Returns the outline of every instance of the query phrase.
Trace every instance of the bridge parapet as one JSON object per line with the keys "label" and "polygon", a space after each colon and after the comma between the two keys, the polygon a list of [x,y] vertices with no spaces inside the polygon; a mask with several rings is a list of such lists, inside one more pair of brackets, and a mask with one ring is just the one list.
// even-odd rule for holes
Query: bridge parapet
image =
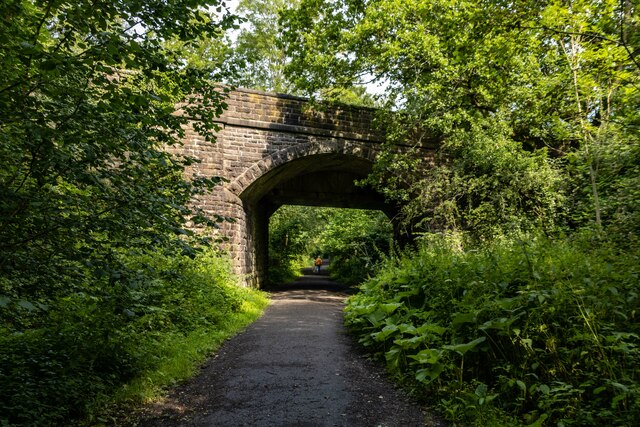
{"label": "bridge parapet", "polygon": [[230,92],[227,101],[228,107],[219,120],[223,124],[253,128],[267,129],[305,134],[336,137],[368,141],[382,141],[382,136],[374,130],[373,121],[375,113],[375,109],[338,104],[311,104],[308,99],[289,95],[267,93],[245,89],[240,89]]}

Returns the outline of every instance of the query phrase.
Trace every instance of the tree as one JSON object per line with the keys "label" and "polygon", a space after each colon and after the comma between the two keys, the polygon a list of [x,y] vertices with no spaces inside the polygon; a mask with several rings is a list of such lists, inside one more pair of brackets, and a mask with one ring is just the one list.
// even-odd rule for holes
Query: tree
{"label": "tree", "polygon": [[[291,59],[288,55],[280,41],[280,35],[282,31],[281,17],[298,6],[299,1],[267,0],[243,0],[238,3],[237,12],[244,22],[236,36],[228,34],[228,48],[226,64],[233,71],[226,80],[233,85],[262,90],[297,95],[301,94],[300,90],[294,83],[295,79],[286,74],[285,70]],[[368,94],[363,86],[352,85],[347,87],[322,87],[316,95],[325,100],[355,105],[374,106],[374,98]]]}
{"label": "tree", "polygon": [[185,182],[183,171],[194,159],[170,153],[164,148],[179,145],[189,116],[201,119],[195,127],[206,138],[213,141],[215,128],[211,119],[222,112],[224,94],[210,83],[211,70],[182,66],[181,58],[162,42],[176,37],[189,42],[204,34],[215,36],[231,23],[229,16],[217,19],[203,9],[207,6],[220,6],[220,2],[186,0],[172,3],[123,1],[107,2],[10,1],[2,3],[0,30],[3,39],[0,80],[0,164],[0,270],[2,274],[1,294],[16,298],[34,298],[60,288],[66,291],[83,278],[106,276],[117,282],[121,266],[116,262],[118,248],[136,247],[141,250],[193,250],[189,242],[179,236],[193,234],[184,227],[188,220],[209,224],[217,218],[206,218],[187,204],[191,197],[214,186],[217,178],[197,177]]}
{"label": "tree", "polygon": [[390,220],[383,212],[379,211],[351,209],[327,209],[323,212],[325,217],[322,228],[316,238],[316,245],[321,248],[321,252],[331,256],[330,272],[333,279],[344,285],[351,286],[358,285],[375,274],[383,258],[390,255],[392,246],[393,228]]}
{"label": "tree", "polygon": [[217,37],[234,22],[219,0],[136,1],[132,0],[103,1],[9,0],[0,4],[0,211],[0,362],[4,374],[0,376],[0,424],[58,424],[72,415],[82,414],[91,399],[130,378],[137,366],[133,320],[144,315],[153,296],[163,295],[162,275],[173,274],[154,267],[154,257],[179,260],[181,254],[192,256],[207,237],[193,233],[191,225],[213,226],[224,217],[206,215],[191,204],[192,197],[210,190],[219,180],[215,177],[185,177],[185,167],[197,160],[176,153],[191,118],[197,133],[211,142],[216,138],[213,120],[224,108],[224,92],[211,82],[219,76],[217,69],[187,63],[179,46],[194,45],[204,37]]}
{"label": "tree", "polygon": [[240,0],[236,12],[241,16],[244,22],[234,41],[231,42],[232,50],[229,60],[237,66],[237,74],[232,81],[235,85],[267,91],[294,94],[295,90],[290,81],[284,74],[284,69],[288,60],[283,50],[277,43],[277,39],[279,31],[279,12],[287,8],[295,6],[297,2],[293,2],[281,0]]}
{"label": "tree", "polygon": [[311,243],[314,235],[318,233],[322,223],[318,220],[318,210],[310,207],[285,205],[281,207],[271,216],[269,226],[269,282],[274,285],[285,283],[294,279],[298,276],[303,261],[309,255]]}
{"label": "tree", "polygon": [[[428,230],[463,229],[484,237],[512,228],[551,227],[559,221],[564,199],[561,183],[569,182],[548,153],[555,157],[588,145],[576,130],[584,123],[605,119],[611,132],[613,121],[637,122],[637,115],[625,107],[627,101],[637,102],[637,51],[630,40],[637,40],[636,2],[573,2],[569,5],[533,2],[412,1],[378,0],[367,2],[305,0],[285,17],[283,40],[292,59],[288,71],[298,86],[311,93],[323,87],[350,86],[367,74],[375,81],[387,83],[384,99],[391,114],[383,119],[391,149],[381,157],[371,181],[389,197],[404,201],[407,220]],[[578,115],[573,76],[567,74],[559,54],[572,33],[590,42],[580,44],[580,56],[610,54],[608,62],[581,62],[580,75],[613,76],[617,91],[607,92],[602,84],[589,95],[580,94],[580,103],[588,99],[608,99],[606,94],[611,93],[616,119],[583,108]],[[411,150],[406,154],[397,154],[396,143],[439,147],[436,158],[421,159]],[[620,127],[614,132],[623,140],[633,135],[632,129]],[[566,17],[585,23],[582,27],[563,27]],[[590,87],[584,79],[577,93]],[[567,195],[575,190],[565,188]]]}
{"label": "tree", "polygon": [[565,132],[575,142],[574,149],[566,152],[573,181],[570,191],[574,209],[572,220],[578,224],[592,224],[597,232],[602,233],[605,227],[627,240],[631,235],[637,236],[640,229],[640,217],[637,207],[640,200],[636,191],[640,171],[637,167],[639,142],[637,135],[639,114],[640,72],[637,56],[640,51],[638,20],[631,17],[638,14],[638,5],[628,1],[619,2],[615,1],[602,2],[576,1],[569,7],[548,7],[541,12],[539,23],[548,47],[547,62],[557,65],[548,79],[555,82],[556,87],[564,86],[562,110]]}
{"label": "tree", "polygon": [[382,258],[390,253],[393,231],[389,219],[381,212],[355,209],[321,208],[302,206],[283,206],[275,212],[270,221],[269,237],[270,281],[275,284],[294,279],[298,274],[302,263],[319,255],[331,257],[330,269],[332,277],[344,285],[353,285],[361,283],[374,269]]}

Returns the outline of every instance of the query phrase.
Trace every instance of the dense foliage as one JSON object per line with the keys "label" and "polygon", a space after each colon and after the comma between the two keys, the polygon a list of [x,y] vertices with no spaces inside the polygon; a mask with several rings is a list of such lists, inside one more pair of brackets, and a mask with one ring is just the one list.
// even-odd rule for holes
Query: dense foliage
{"label": "dense foliage", "polygon": [[[640,214],[640,5],[637,0],[592,0],[552,1],[382,0],[356,1],[301,0],[300,6],[282,13],[282,41],[290,57],[287,75],[311,96],[321,96],[323,89],[375,82],[382,86],[379,102],[386,106],[379,118],[387,133],[387,149],[378,158],[368,182],[389,199],[401,203],[406,229],[426,235],[418,250],[388,264],[379,275],[362,285],[362,294],[352,299],[347,310],[348,321],[364,344],[385,357],[390,369],[413,381],[423,396],[435,396],[447,417],[458,422],[478,424],[634,425],[638,417],[638,254]],[[433,233],[463,237],[443,240],[428,236]]]}
{"label": "dense foliage", "polygon": [[232,47],[231,54],[226,58],[229,62],[236,65],[237,73],[229,77],[235,85],[256,89],[291,94],[295,94],[296,89],[285,75],[285,68],[288,58],[282,48],[278,46],[277,39],[280,31],[279,22],[279,12],[287,7],[293,7],[298,2],[289,0],[240,0],[235,12],[243,19],[243,24],[237,34],[234,41],[229,43]]}
{"label": "dense foliage", "polygon": [[300,206],[283,206],[271,217],[269,239],[269,279],[272,284],[284,283],[297,277],[301,267],[311,265],[314,258],[320,256],[330,259],[330,274],[333,279],[347,286],[359,284],[370,274],[374,272],[382,258],[390,253],[392,232],[390,221],[382,212],[361,210],[329,208],[316,208]]}
{"label": "dense foliage", "polygon": [[[265,301],[226,285],[231,279],[218,256],[202,250],[208,233],[194,234],[191,226],[213,227],[224,218],[200,211],[188,201],[217,185],[217,177],[184,177],[184,169],[197,160],[174,154],[190,117],[198,119],[195,130],[208,141],[215,140],[213,118],[224,109],[224,92],[212,80],[372,104],[358,84],[379,83],[380,118],[389,138],[368,182],[390,200],[402,204],[405,228],[414,232],[445,232],[446,240],[425,236],[418,250],[388,263],[349,304],[347,320],[364,344],[386,358],[389,368],[435,398],[450,420],[481,424],[632,425],[639,415],[638,368],[638,255],[640,224],[640,8],[638,0],[505,1],[501,0],[356,0],[242,1],[240,9],[248,21],[234,42],[223,42],[223,31],[235,27],[221,0],[136,1],[7,0],[0,5],[0,356],[0,423],[48,425],[94,413],[102,398],[139,376],[165,375],[164,365],[170,356],[210,348],[212,337],[248,308],[243,299],[252,297],[257,308]],[[364,278],[388,248],[388,225],[380,215],[291,208],[273,216],[270,243],[273,280],[283,281],[304,255],[330,255],[334,277],[349,284]]]}
{"label": "dense foliage", "polygon": [[389,255],[392,247],[393,230],[389,219],[383,212],[375,211],[344,209],[330,209],[326,214],[323,227],[318,234],[315,240],[315,245],[319,248],[318,253],[325,254],[330,258],[330,274],[333,279],[347,286],[353,286],[362,283],[366,278],[375,274],[382,259]]}
{"label": "dense foliage", "polygon": [[[510,229],[553,228],[556,224],[589,225],[601,228],[637,227],[638,193],[628,187],[637,187],[637,145],[640,69],[637,58],[640,45],[640,21],[636,0],[519,2],[446,0],[428,1],[381,0],[365,1],[335,1],[307,0],[283,16],[283,40],[291,57],[289,76],[310,94],[317,94],[322,88],[346,86],[370,81],[383,83],[385,90],[380,99],[395,113],[380,118],[387,128],[390,150],[380,158],[370,182],[388,197],[402,202],[407,223],[421,230],[466,230],[482,240]],[[421,147],[438,146],[435,158],[422,155]],[[399,153],[397,146],[411,146]]]}
{"label": "dense foliage", "polygon": [[156,368],[166,348],[198,331],[220,327],[242,309],[241,294],[227,287],[231,279],[218,267],[223,261],[202,254],[209,233],[194,234],[193,227],[211,228],[225,218],[199,211],[190,201],[193,197],[215,188],[218,178],[201,176],[185,177],[185,168],[197,160],[175,154],[190,119],[196,119],[195,130],[204,140],[215,140],[213,119],[224,109],[224,91],[212,84],[220,75],[205,63],[190,63],[184,54],[204,38],[216,38],[233,23],[218,0],[143,1],[75,1],[7,0],[0,4],[0,211],[0,424],[56,425],[87,413],[95,400],[136,376]]}
{"label": "dense foliage", "polygon": [[312,238],[317,232],[319,224],[317,210],[313,208],[287,205],[279,208],[270,218],[269,231],[269,262],[268,281],[272,286],[292,281],[300,275],[300,270],[310,255]]}
{"label": "dense foliage", "polygon": [[[47,2],[13,1],[3,3],[1,28],[3,36],[0,81],[0,183],[0,269],[0,292],[13,307],[21,301],[34,305],[91,287],[112,286],[128,282],[131,274],[118,256],[118,248],[136,247],[140,252],[161,251],[193,253],[186,221],[215,226],[216,219],[185,205],[195,195],[214,187],[217,178],[197,177],[185,182],[184,167],[196,160],[171,154],[163,148],[179,144],[189,115],[203,119],[196,128],[206,139],[214,139],[211,119],[223,109],[222,96],[208,81],[209,70],[182,67],[177,53],[163,47],[162,41],[173,37],[194,38],[195,34],[219,32],[226,25],[210,20],[191,2],[169,6],[159,3],[148,6],[135,2]],[[190,102],[197,92],[204,102],[184,104],[182,114],[176,114],[179,102]]]}
{"label": "dense foliage", "polygon": [[366,347],[385,358],[388,368],[394,373],[407,379],[421,396],[430,396],[451,421],[475,425],[541,425],[546,420],[545,425],[635,425],[640,414],[640,293],[640,252],[624,254],[598,242],[555,241],[545,238],[524,236],[465,251],[459,238],[426,238],[417,253],[389,263],[379,275],[364,284],[359,294],[351,298],[347,310],[347,323]]}
{"label": "dense foliage", "polygon": [[[232,276],[228,259],[207,251],[194,259],[184,256],[132,255],[120,259],[135,276],[128,282],[70,293],[66,297],[42,299],[47,303],[20,301],[11,311],[6,298],[2,300],[3,327],[0,331],[0,390],[3,397],[0,401],[0,421],[12,425],[58,425],[86,417],[96,417],[112,400],[111,395],[122,394],[124,399],[138,401],[144,396],[185,376],[215,345],[257,316],[266,303],[265,298],[238,286],[237,279]],[[138,383],[135,394],[126,393],[126,384]],[[184,363],[186,367],[176,371],[174,364]]]}
{"label": "dense foliage", "polygon": [[[303,89],[296,85],[295,78],[287,74],[286,69],[291,60],[281,41],[280,36],[283,30],[280,20],[280,16],[298,5],[299,0],[240,0],[235,11],[238,15],[241,22],[238,31],[230,33],[224,38],[224,48],[220,49],[221,41],[209,42],[216,49],[210,49],[202,55],[215,63],[222,62],[227,72],[222,78],[231,85],[267,91],[298,95],[303,94]],[[333,101],[355,105],[374,106],[374,98],[361,86],[324,87],[320,89],[324,100]]]}

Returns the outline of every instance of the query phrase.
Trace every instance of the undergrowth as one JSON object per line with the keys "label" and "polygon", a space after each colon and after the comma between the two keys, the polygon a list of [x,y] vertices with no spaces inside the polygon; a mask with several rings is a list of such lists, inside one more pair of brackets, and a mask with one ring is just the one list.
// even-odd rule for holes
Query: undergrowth
{"label": "undergrowth", "polygon": [[346,311],[346,322],[362,344],[384,359],[389,370],[401,379],[419,395],[437,405],[448,420],[457,425],[485,425],[632,426],[640,419],[640,334],[639,255],[637,251],[619,252],[601,239],[556,241],[543,237],[503,239],[481,247],[466,249],[458,237],[431,237],[425,238],[416,252],[388,262],[379,275],[365,283],[358,294],[350,298]]}
{"label": "undergrowth", "polygon": [[300,255],[293,257],[287,257],[287,258],[278,256],[276,261],[273,256],[270,260],[271,264],[269,267],[267,281],[269,286],[275,286],[291,282],[295,280],[301,276],[301,269],[307,266],[305,256]]}
{"label": "undergrowth", "polygon": [[50,299],[38,306],[5,298],[0,305],[2,320],[0,335],[0,425],[53,425],[85,423],[103,423],[125,405],[133,405],[158,395],[163,388],[191,375],[199,363],[225,339],[258,317],[267,303],[267,298],[260,292],[238,287],[226,257],[207,251],[195,257],[121,254],[129,270],[138,275],[109,285],[94,285]]}
{"label": "undergrowth", "polygon": [[136,378],[120,387],[114,395],[108,397],[104,403],[101,402],[91,419],[101,422],[126,419],[131,412],[130,408],[142,403],[156,400],[163,397],[167,388],[194,376],[198,371],[198,367],[225,341],[259,318],[268,304],[267,296],[259,291],[247,288],[240,288],[235,286],[231,289],[227,289],[242,298],[241,306],[235,309],[224,318],[214,325],[203,326],[195,329],[189,334],[174,333],[167,334],[159,348],[160,356],[159,362],[154,369],[141,372]]}

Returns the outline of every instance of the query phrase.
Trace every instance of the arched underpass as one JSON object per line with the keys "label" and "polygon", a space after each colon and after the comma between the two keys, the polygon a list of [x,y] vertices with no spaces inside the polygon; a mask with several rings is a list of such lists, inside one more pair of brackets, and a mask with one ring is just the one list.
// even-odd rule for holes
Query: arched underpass
{"label": "arched underpass", "polygon": [[354,156],[333,153],[307,156],[292,161],[270,171],[259,178],[240,195],[251,218],[250,224],[256,250],[255,257],[257,271],[266,274],[268,266],[269,217],[282,205],[292,205],[379,210],[383,212],[391,219],[395,216],[395,208],[386,202],[380,194],[368,187],[355,184],[359,180],[366,178],[373,164],[368,160]]}
{"label": "arched underpass", "polygon": [[[384,202],[382,196],[369,189],[356,186],[353,181],[367,177],[380,149],[384,137],[375,130],[373,123],[375,111],[371,109],[341,105],[314,105],[304,98],[239,89],[231,92],[227,100],[228,108],[219,119],[220,131],[216,134],[217,142],[205,141],[191,129],[185,129],[184,146],[175,150],[201,160],[189,168],[188,175],[223,178],[223,183],[211,194],[203,195],[193,202],[206,212],[232,218],[232,222],[223,222],[218,233],[228,239],[226,248],[231,255],[235,272],[241,276],[247,286],[261,287],[266,276],[266,248],[269,216],[282,204],[297,204],[315,206],[380,209],[392,218],[396,211]],[[433,155],[432,148],[427,147],[424,156]]]}
{"label": "arched underpass", "polygon": [[[284,292],[277,296],[263,317],[237,338],[229,341],[196,378],[175,391],[166,401],[161,414],[143,425],[354,425],[425,425],[425,413],[385,379],[381,369],[355,350],[342,326],[343,296],[316,290],[311,295]],[[262,286],[267,272],[269,218],[280,206],[288,204],[325,207],[377,209],[393,219],[396,210],[385,202],[382,196],[369,188],[355,185],[355,181],[365,178],[370,172],[383,139],[372,129],[373,110],[341,106],[326,106],[321,110],[313,109],[305,99],[246,90],[231,92],[228,109],[219,121],[222,127],[215,144],[199,139],[188,129],[183,151],[202,160],[187,172],[202,176],[219,176],[225,179],[219,190],[194,201],[206,211],[233,218],[233,222],[222,222],[220,233],[229,238],[227,247],[232,256],[236,273],[243,275],[248,286]]]}

